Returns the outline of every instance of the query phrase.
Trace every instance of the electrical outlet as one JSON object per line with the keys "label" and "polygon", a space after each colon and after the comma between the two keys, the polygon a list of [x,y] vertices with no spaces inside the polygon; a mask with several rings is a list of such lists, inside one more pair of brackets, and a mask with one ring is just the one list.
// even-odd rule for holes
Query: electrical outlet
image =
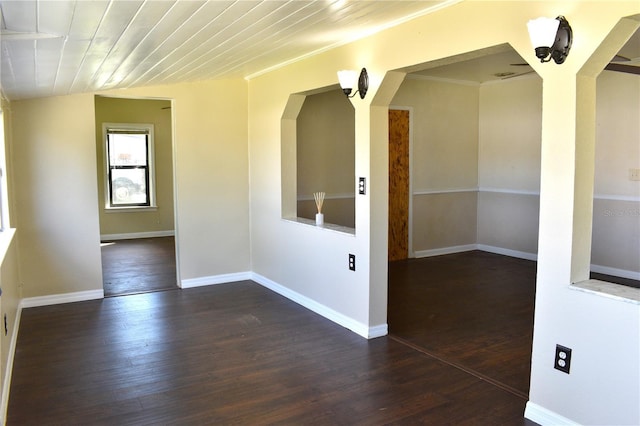
{"label": "electrical outlet", "polygon": [[355,257],[355,255],[353,254],[349,254],[348,260],[349,258],[348,266],[349,264],[349,270],[354,271],[356,270]]}
{"label": "electrical outlet", "polygon": [[634,181],[640,181],[640,169],[629,169],[629,180]]}
{"label": "electrical outlet", "polygon": [[359,179],[358,186],[358,190],[360,195],[365,195],[366,193],[366,178],[364,177],[360,177]]}
{"label": "electrical outlet", "polygon": [[554,368],[567,374],[569,374],[571,361],[571,357],[572,349],[557,344],[556,347]]}

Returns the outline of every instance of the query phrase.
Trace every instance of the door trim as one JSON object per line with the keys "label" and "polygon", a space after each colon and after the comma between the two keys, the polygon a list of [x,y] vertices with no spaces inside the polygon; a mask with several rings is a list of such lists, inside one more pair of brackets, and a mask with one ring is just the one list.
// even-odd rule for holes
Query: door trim
{"label": "door trim", "polygon": [[388,110],[400,110],[409,111],[409,188],[408,219],[408,252],[407,254],[408,258],[415,258],[415,253],[413,247],[413,121],[414,111],[412,106],[398,106],[390,105]]}

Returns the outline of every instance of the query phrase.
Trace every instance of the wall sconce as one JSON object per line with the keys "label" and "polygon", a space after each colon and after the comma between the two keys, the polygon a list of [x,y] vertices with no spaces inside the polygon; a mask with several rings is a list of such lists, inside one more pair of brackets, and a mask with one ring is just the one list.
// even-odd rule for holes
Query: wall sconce
{"label": "wall sconce", "polygon": [[[345,95],[350,98],[354,97],[356,93],[360,93],[360,98],[364,99],[368,89],[368,75],[366,69],[363,67],[358,78],[357,72],[352,70],[346,70],[338,71],[338,77],[340,85]],[[357,80],[357,90],[351,95],[352,90],[356,84],[356,78]]]}
{"label": "wall sconce", "polygon": [[567,20],[561,15],[556,18],[549,18],[541,17],[534,20],[530,20],[527,25],[532,44],[535,49],[536,56],[543,62],[548,62],[552,59],[558,64],[562,64],[568,55],[572,42],[572,30]]}

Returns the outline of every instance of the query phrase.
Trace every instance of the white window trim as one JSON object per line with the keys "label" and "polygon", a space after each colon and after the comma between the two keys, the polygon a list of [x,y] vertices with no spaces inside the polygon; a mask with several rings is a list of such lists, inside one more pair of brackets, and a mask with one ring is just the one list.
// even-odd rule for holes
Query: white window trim
{"label": "white window trim", "polygon": [[0,140],[0,233],[8,229],[10,225],[9,210],[9,201],[6,166],[6,145],[4,121],[4,114],[0,105],[0,137],[3,140]]}
{"label": "white window trim", "polygon": [[[154,125],[149,123],[102,123],[102,130],[103,167],[104,183],[105,210],[109,212],[125,212],[157,210],[156,195],[155,162],[154,135]],[[109,167],[107,141],[107,132],[109,129],[132,130],[140,130],[148,133],[149,137],[149,144],[148,148],[149,152],[148,164],[149,176],[149,188],[150,206],[110,206]]]}

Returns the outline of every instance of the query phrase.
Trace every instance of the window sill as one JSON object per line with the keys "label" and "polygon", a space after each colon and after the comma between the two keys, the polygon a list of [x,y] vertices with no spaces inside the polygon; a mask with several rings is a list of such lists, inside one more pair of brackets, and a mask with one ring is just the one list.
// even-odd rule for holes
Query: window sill
{"label": "window sill", "polygon": [[152,206],[148,207],[144,206],[136,207],[128,206],[130,207],[116,207],[104,208],[104,212],[108,214],[111,213],[117,213],[140,212],[144,212],[151,211],[149,212],[157,211],[157,206]]}
{"label": "window sill", "polygon": [[283,218],[283,220],[307,226],[311,226],[318,229],[330,231],[355,236],[355,228],[352,228],[344,226],[328,223],[323,224],[325,225],[316,225],[314,221],[309,219],[298,217],[294,217],[290,218]]}
{"label": "window sill", "polygon": [[623,302],[640,305],[640,289],[598,280],[591,279],[579,282],[576,282],[569,287],[575,290],[593,294]]}
{"label": "window sill", "polygon": [[14,237],[16,230],[15,228],[8,228],[1,232],[0,233],[0,266],[3,263],[7,252]]}

